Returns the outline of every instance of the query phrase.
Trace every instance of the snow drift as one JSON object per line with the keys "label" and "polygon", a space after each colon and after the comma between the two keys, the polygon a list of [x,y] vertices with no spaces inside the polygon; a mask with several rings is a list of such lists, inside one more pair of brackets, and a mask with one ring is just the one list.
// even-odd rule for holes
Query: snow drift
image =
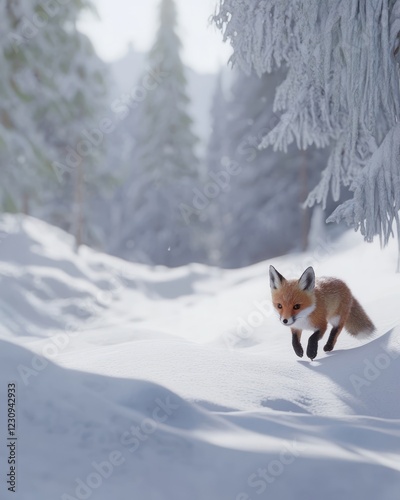
{"label": "snow drift", "polygon": [[[400,277],[393,273],[397,249],[390,247],[382,253],[376,245],[364,245],[352,234],[335,244],[323,242],[309,253],[273,260],[284,275],[296,275],[312,263],[318,274],[332,274],[346,280],[379,329],[375,337],[361,342],[343,333],[332,355],[320,351],[314,363],[295,357],[288,332],[271,313],[267,273],[269,262],[230,272],[198,265],[171,270],[132,264],[82,248],[77,255],[67,234],[35,219],[6,216],[1,219],[0,269],[1,273],[0,304],[1,323],[0,338],[0,401],[6,401],[7,382],[17,382],[18,500],[92,499],[188,500],[245,500],[264,498],[307,500],[314,498],[336,499],[395,500],[400,489],[400,316],[398,312]],[[15,498],[2,483],[1,498]],[[5,449],[5,422],[1,426],[1,446]],[[6,471],[5,454],[0,454],[1,469]]]}

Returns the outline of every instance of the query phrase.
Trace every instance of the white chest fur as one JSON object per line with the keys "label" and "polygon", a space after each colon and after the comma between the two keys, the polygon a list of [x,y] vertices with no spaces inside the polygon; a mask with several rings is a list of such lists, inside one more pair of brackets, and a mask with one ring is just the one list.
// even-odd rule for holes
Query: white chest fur
{"label": "white chest fur", "polygon": [[317,305],[313,305],[309,307],[300,312],[297,316],[296,320],[292,326],[294,327],[292,328],[297,328],[303,330],[313,330],[315,329],[315,325],[313,325],[309,318],[310,314],[315,310],[316,306]]}

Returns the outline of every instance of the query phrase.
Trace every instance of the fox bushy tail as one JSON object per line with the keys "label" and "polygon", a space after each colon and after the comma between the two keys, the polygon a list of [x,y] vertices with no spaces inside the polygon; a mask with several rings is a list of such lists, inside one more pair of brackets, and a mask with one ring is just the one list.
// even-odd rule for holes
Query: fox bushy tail
{"label": "fox bushy tail", "polygon": [[345,324],[346,330],[352,335],[364,334],[368,335],[373,333],[376,329],[374,325],[358,301],[354,297],[348,318]]}

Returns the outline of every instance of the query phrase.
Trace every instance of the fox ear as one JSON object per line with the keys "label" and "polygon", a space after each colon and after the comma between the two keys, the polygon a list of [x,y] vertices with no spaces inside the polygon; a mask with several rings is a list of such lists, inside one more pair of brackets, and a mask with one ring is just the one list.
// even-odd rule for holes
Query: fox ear
{"label": "fox ear", "polygon": [[271,265],[270,264],[269,273],[270,281],[270,285],[271,289],[276,289],[280,288],[283,282],[286,281],[284,277]]}
{"label": "fox ear", "polygon": [[313,268],[312,267],[308,267],[304,272],[300,278],[298,282],[301,289],[305,291],[311,291],[314,289],[315,285],[315,273]]}

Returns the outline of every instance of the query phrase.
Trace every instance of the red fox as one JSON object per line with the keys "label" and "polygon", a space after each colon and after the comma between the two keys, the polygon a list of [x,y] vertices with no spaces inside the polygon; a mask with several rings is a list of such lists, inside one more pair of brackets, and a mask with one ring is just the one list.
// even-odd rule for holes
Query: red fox
{"label": "red fox", "polygon": [[324,347],[324,352],[332,351],[344,326],[351,335],[357,335],[362,333],[371,334],[376,330],[374,325],[360,304],[353,296],[347,285],[339,279],[328,277],[323,277],[316,280],[313,268],[309,266],[298,280],[287,280],[271,265],[269,271],[271,291],[273,304],[281,323],[291,328],[292,336],[292,345],[295,352],[299,357],[303,357],[303,349],[300,341],[302,330],[313,330],[314,332],[309,339],[307,349],[307,356],[312,360],[317,356],[318,348],[318,342],[323,336],[327,330],[328,322],[333,326],[327,342]]}

